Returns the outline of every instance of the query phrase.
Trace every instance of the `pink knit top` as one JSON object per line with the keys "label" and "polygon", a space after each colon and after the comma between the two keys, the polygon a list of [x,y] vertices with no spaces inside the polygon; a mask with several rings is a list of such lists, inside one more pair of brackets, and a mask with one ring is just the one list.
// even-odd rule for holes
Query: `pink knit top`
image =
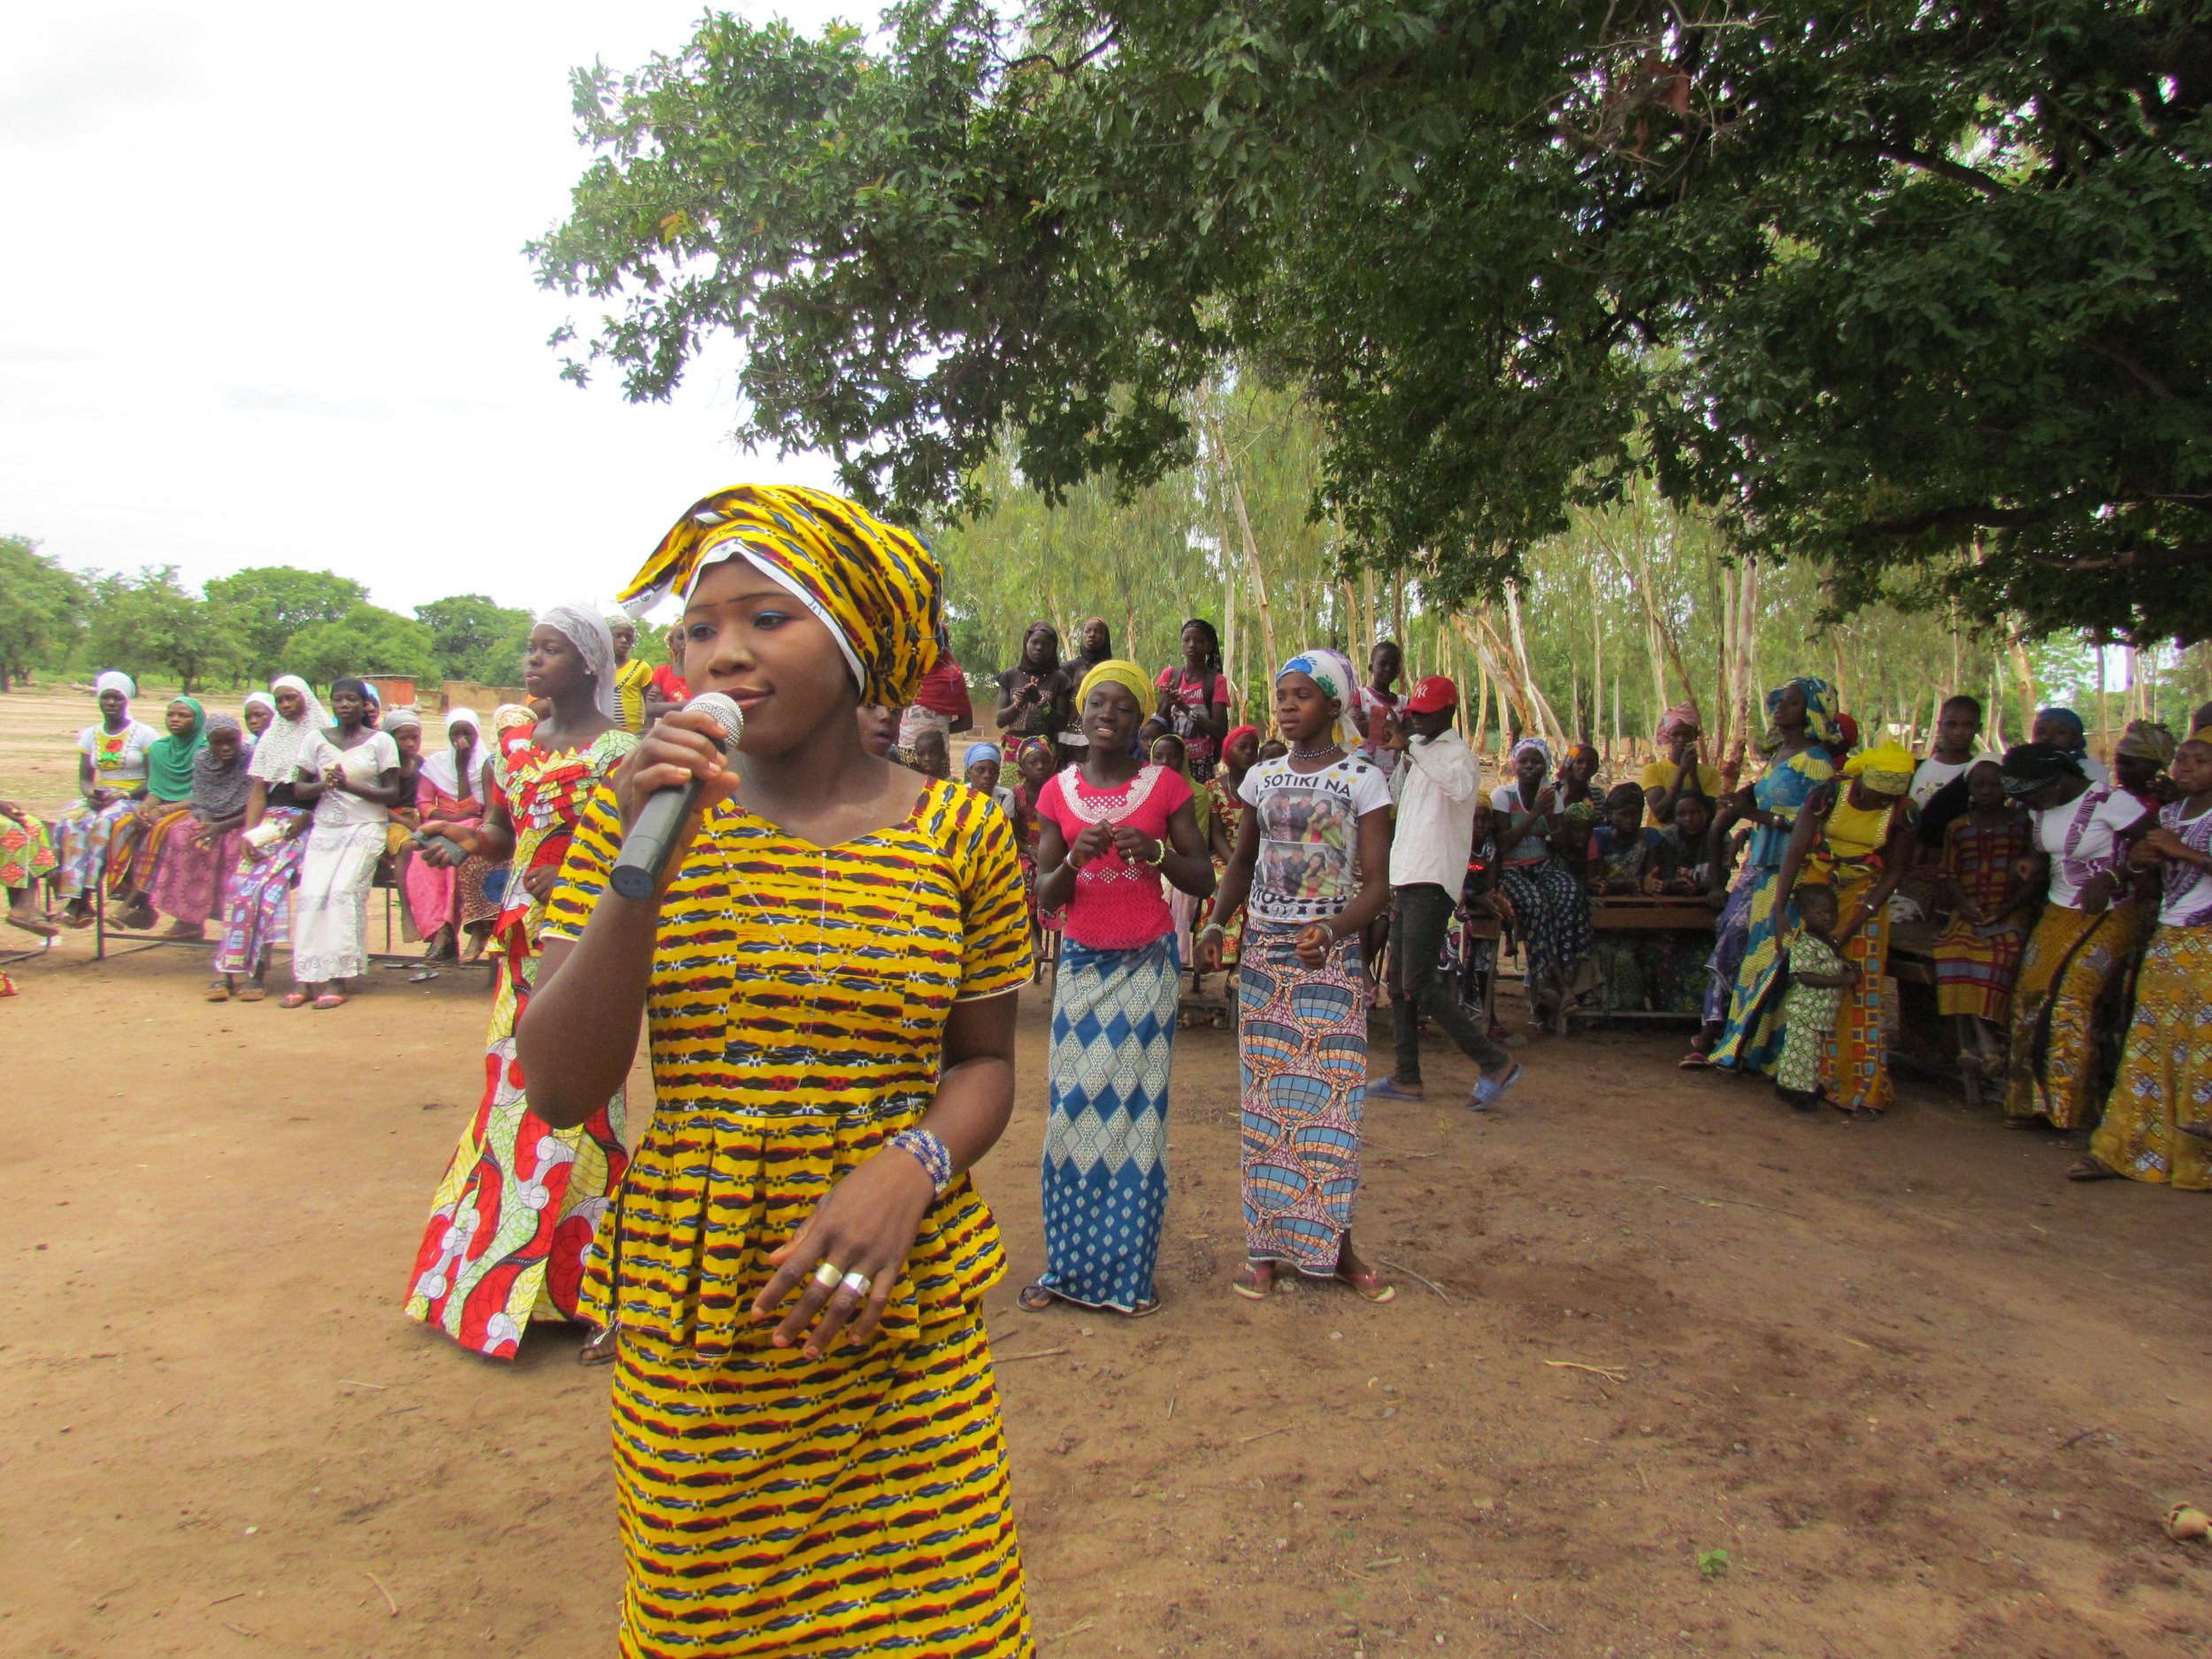
{"label": "pink knit top", "polygon": [[[1110,849],[1077,871],[1075,889],[1065,911],[1064,935],[1079,945],[1096,949],[1126,949],[1149,944],[1171,931],[1171,920],[1162,875],[1148,864],[1129,863]],[[1157,841],[1166,841],[1168,821],[1177,808],[1193,798],[1190,787],[1179,772],[1148,763],[1125,785],[1113,792],[1094,789],[1082,780],[1078,768],[1071,766],[1054,775],[1038,793],[1038,812],[1056,825],[1069,845],[1091,824],[1126,825]]]}

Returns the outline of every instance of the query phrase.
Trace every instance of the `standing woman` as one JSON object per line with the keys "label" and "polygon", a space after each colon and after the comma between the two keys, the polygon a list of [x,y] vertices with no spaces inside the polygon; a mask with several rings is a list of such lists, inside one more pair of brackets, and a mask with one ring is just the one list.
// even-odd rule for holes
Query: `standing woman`
{"label": "standing woman", "polygon": [[2212,729],[2200,729],[2177,747],[2170,763],[2181,797],[2160,809],[2156,824],[2136,846],[2133,860],[2161,871],[2162,894],[2156,929],[2141,966],[2120,1071],[2086,1157],[2070,1172],[2077,1180],[2118,1176],[2200,1192],[2212,1186]]}
{"label": "standing woman", "polygon": [[2137,902],[2133,880],[2125,867],[2124,837],[2150,814],[2126,792],[2089,782],[2074,751],[2039,742],[2009,749],[2000,762],[2005,792],[2030,810],[2036,850],[2029,885],[2046,888],[2043,910],[2028,941],[2014,992],[2005,1110],[2009,1126],[2030,1129],[2039,1117],[2062,1131],[2087,1126],[2095,1111],[2097,1006],[2108,985],[2120,972],[2149,926],[2148,906]]}
{"label": "standing woman", "polygon": [[52,841],[57,864],[52,890],[66,902],[64,919],[73,928],[92,926],[88,890],[104,877],[111,842],[119,826],[130,818],[146,790],[149,751],[161,734],[130,718],[129,701],[137,689],[129,675],[111,670],[96,676],[95,686],[102,718],[78,733],[80,800],[72,803],[54,823]]}
{"label": "standing woman", "polygon": [[1759,744],[1769,768],[1755,786],[1737,795],[1737,818],[1755,825],[1740,881],[1749,881],[1743,952],[1729,996],[1726,1018],[1709,1054],[1710,1064],[1740,1072],[1771,1072],[1780,1056],[1786,935],[1795,925],[1794,913],[1778,899],[1779,878],[1799,811],[1818,787],[1831,780],[1834,770],[1825,744],[1835,735],[1832,688],[1817,678],[1801,677],[1768,693],[1764,701],[1770,725]]}
{"label": "standing woman", "polygon": [[1060,701],[1063,723],[1058,736],[1058,761],[1062,767],[1081,761],[1087,741],[1083,733],[1079,709],[1076,706],[1075,693],[1093,668],[1114,658],[1110,626],[1103,617],[1086,617],[1078,632],[1079,650],[1060,669]]}
{"label": "standing woman", "polygon": [[1555,841],[1564,838],[1558,788],[1546,782],[1553,768],[1549,746],[1540,737],[1529,734],[1516,743],[1509,757],[1517,781],[1494,789],[1490,802],[1499,819],[1498,843],[1504,850],[1499,885],[1511,908],[1516,931],[1527,953],[1527,981],[1532,1006],[1540,1024],[1551,1023],[1564,1012],[1575,972],[1590,952],[1593,937],[1587,893],[1578,874],[1565,867],[1555,855]]}
{"label": "standing woman", "polygon": [[[672,714],[587,810],[553,903],[539,989],[521,1025],[522,1056],[552,1124],[580,1124],[627,1077],[642,1016],[649,1027],[657,1107],[586,1291],[593,1315],[618,1326],[612,1393],[618,1512],[627,1573],[618,1647],[628,1659],[700,1654],[1026,1655],[1032,1648],[981,1294],[1004,1271],[997,1229],[965,1172],[1001,1135],[1012,1107],[1015,995],[1028,973],[1017,860],[1005,818],[974,791],[889,764],[861,746],[855,704],[907,705],[941,629],[941,572],[922,544],[848,502],[809,488],[738,487],[703,501],[676,525],[633,590],[683,595],[690,685],[734,697],[748,715],[738,755],[725,762],[704,713]],[[606,887],[626,822],[649,792],[699,777],[705,801],[657,900],[626,901]]]}
{"label": "standing woman", "polygon": [[[193,824],[192,797],[195,758],[204,747],[206,717],[203,705],[195,698],[182,695],[168,703],[165,718],[167,731],[149,748],[146,792],[132,821],[119,827],[107,872],[108,889],[123,909],[120,923],[128,929],[150,927],[157,913],[148,896],[172,837]],[[171,937],[197,938],[203,930],[192,924],[178,919],[168,932]]]}
{"label": "standing woman", "polygon": [[[194,755],[188,821],[171,835],[156,868],[149,896],[152,908],[174,918],[174,931],[182,937],[203,938],[208,919],[223,916],[228,892],[242,851],[242,834],[250,783],[242,728],[236,718],[221,713],[205,718],[203,743]],[[228,982],[219,977],[209,987],[209,1001],[228,1000]]]}
{"label": "standing woman", "polygon": [[[580,1278],[601,1218],[623,1177],[626,1101],[619,1082],[581,1119],[557,1134],[531,1106],[513,1033],[532,997],[547,904],[586,803],[639,744],[619,722],[613,644],[606,622],[589,607],[561,604],[537,618],[524,661],[524,683],[532,699],[550,702],[550,715],[503,732],[489,807],[480,825],[438,831],[468,856],[511,864],[495,935],[499,943],[498,985],[487,1041],[487,1089],[437,1187],[404,1310],[486,1356],[512,1358],[532,1318],[578,1321]],[[450,863],[451,855],[434,847],[421,856]]]}
{"label": "standing woman", "polygon": [[1051,778],[1040,795],[1039,904],[1064,912],[1051,1025],[1049,1110],[1041,1164],[1047,1269],[1019,1294],[1020,1306],[1037,1312],[1057,1300],[1143,1317],[1160,1306],[1152,1279],[1167,1195],[1165,1119],[1179,981],[1171,916],[1160,879],[1200,899],[1213,893],[1213,872],[1196,825],[1192,786],[1180,771],[1129,756],[1154,691],[1137,664],[1110,660],[1091,670],[1078,688],[1077,705],[1087,746],[1085,760]]}
{"label": "standing woman", "polygon": [[1881,997],[1889,936],[1888,902],[1911,865],[1917,832],[1909,792],[1916,762],[1911,754],[1893,743],[1857,754],[1844,764],[1841,780],[1823,787],[1798,816],[1778,880],[1775,904],[1785,909],[1799,875],[1832,889],[1840,922],[1832,942],[1855,974],[1841,993],[1830,1033],[1816,1048],[1830,1103],[1849,1115],[1879,1114],[1891,1103],[1894,1090],[1886,1066]]}
{"label": "standing woman", "polygon": [[[287,674],[272,682],[274,718],[256,743],[248,766],[249,787],[242,837],[244,852],[224,911],[224,934],[215,956],[214,970],[242,1002],[260,1002],[273,947],[289,942],[288,905],[305,853],[305,838],[313,822],[296,789],[303,755],[329,718],[304,680]],[[238,992],[235,981],[239,975],[251,976],[249,987]]]}
{"label": "standing woman", "polygon": [[1061,672],[1058,633],[1050,624],[1038,620],[1025,632],[1018,661],[996,678],[1001,695],[995,718],[1004,741],[1019,748],[1033,737],[1054,743],[1070,718],[1062,704],[1072,700]]}
{"label": "standing woman", "polygon": [[1353,1251],[1350,1221],[1358,1180],[1360,1115],[1365,1094],[1368,983],[1359,939],[1388,902],[1389,788],[1383,770],[1348,747],[1343,714],[1356,683],[1349,662],[1333,649],[1312,649],[1292,658],[1274,678],[1274,720],[1290,746],[1282,760],[1256,763],[1243,780],[1242,798],[1248,806],[1208,926],[1198,938],[1198,972],[1219,968],[1225,924],[1249,903],[1239,987],[1242,1182],[1248,1259],[1232,1287],[1246,1298],[1266,1298],[1284,1265],[1309,1277],[1340,1279],[1371,1302],[1390,1301],[1395,1289]]}
{"label": "standing woman", "polygon": [[645,728],[648,701],[653,687],[653,670],[634,654],[637,635],[636,622],[626,616],[605,619],[615,657],[614,682],[619,723],[633,734],[641,733]]}
{"label": "standing woman", "polygon": [[2012,994],[2026,938],[2024,919],[2036,895],[2021,879],[2020,866],[2034,851],[2029,820],[2005,795],[1998,761],[1986,758],[1970,764],[1962,774],[1970,806],[1946,826],[1938,870],[1949,918],[1932,949],[1939,1012],[1955,1019],[1961,1041],[1958,1065],[1972,1079],[2001,1078],[2007,1069],[2006,1046]]}
{"label": "standing woman", "polygon": [[280,1005],[294,1010],[311,1001],[318,1010],[335,1009],[349,1000],[345,984],[366,972],[365,916],[367,893],[386,843],[392,808],[401,801],[401,754],[392,735],[367,726],[371,687],[349,676],[332,682],[333,729],[311,735],[297,760],[303,779],[294,785],[296,798],[312,806],[313,820],[299,872],[292,959],[295,985]]}
{"label": "standing woman", "polygon": [[1223,673],[1218,636],[1213,624],[1201,618],[1185,623],[1180,634],[1182,664],[1163,669],[1156,679],[1156,716],[1182,741],[1190,778],[1198,784],[1209,783],[1215,772],[1218,746],[1227,733],[1228,684]]}
{"label": "standing woman", "polygon": [[[442,862],[433,864],[417,849],[403,860],[403,887],[415,930],[431,943],[425,960],[450,962],[460,956],[460,933],[468,933],[467,961],[480,956],[500,907],[485,895],[484,880],[492,865],[479,854],[470,853],[457,868]],[[444,833],[451,828],[478,828],[483,821],[488,798],[490,753],[482,738],[480,718],[474,710],[463,707],[450,710],[444,718],[449,746],[422,761],[415,803],[425,833]]]}

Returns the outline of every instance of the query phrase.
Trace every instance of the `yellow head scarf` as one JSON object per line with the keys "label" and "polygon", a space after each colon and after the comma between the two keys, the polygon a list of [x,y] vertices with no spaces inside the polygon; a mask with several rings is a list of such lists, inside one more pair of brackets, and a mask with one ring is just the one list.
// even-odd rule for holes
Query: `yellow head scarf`
{"label": "yellow head scarf", "polygon": [[1141,718],[1151,712],[1156,703],[1152,684],[1140,666],[1125,659],[1109,659],[1097,664],[1085,675],[1079,687],[1074,704],[1075,716],[1079,722],[1090,693],[1102,684],[1113,683],[1128,688],[1136,703]]}
{"label": "yellow head scarf", "polygon": [[1917,763],[1910,753],[1893,741],[1886,741],[1878,747],[1863,751],[1850,758],[1842,768],[1845,777],[1862,780],[1871,792],[1890,797],[1908,794]]}
{"label": "yellow head scarf", "polygon": [[910,703],[921,678],[938,663],[942,627],[942,586],[941,567],[919,540],[841,496],[803,487],[741,485],[717,492],[695,503],[669,531],[645,565],[619,596],[632,614],[642,613],[672,594],[688,595],[703,569],[727,557],[742,557],[805,603],[837,636],[858,681],[861,703],[895,709]]}

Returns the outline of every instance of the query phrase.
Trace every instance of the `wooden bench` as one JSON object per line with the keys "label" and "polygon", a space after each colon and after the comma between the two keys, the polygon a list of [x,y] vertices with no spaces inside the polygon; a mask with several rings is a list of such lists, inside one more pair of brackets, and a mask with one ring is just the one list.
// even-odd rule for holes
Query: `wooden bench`
{"label": "wooden bench", "polygon": [[[1594,933],[1693,933],[1711,935],[1716,928],[1721,899],[1712,895],[1624,895],[1593,897],[1590,902],[1591,922]],[[1587,1025],[1614,1021],[1697,1021],[1699,1014],[1669,1010],[1633,1009],[1612,1010],[1578,1006],[1567,1011],[1563,1021],[1571,1032],[1576,1021]]]}

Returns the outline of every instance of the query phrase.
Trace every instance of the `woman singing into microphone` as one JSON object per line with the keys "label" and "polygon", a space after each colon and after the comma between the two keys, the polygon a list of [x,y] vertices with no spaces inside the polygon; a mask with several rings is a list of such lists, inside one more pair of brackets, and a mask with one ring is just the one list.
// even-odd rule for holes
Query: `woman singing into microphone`
{"label": "woman singing into microphone", "polygon": [[[1030,975],[1022,883],[1011,831],[988,796],[886,763],[861,745],[856,705],[905,706],[939,650],[940,569],[918,541],[835,495],[793,487],[737,487],[702,500],[672,528],[626,597],[683,596],[684,678],[737,702],[746,718],[736,757],[726,764],[706,714],[669,714],[585,810],[549,910],[538,987],[518,1031],[534,1109],[556,1126],[581,1122],[622,1083],[646,1021],[657,1106],[586,1278],[585,1306],[613,1338],[615,1463],[627,1579],[619,1633],[625,1655],[1032,1653],[1004,1449],[979,1298],[1004,1268],[997,1229],[964,1172],[997,1141],[1011,1112],[1016,991]],[[699,778],[705,791],[657,901],[629,902],[606,886],[626,826],[648,795]]]}

